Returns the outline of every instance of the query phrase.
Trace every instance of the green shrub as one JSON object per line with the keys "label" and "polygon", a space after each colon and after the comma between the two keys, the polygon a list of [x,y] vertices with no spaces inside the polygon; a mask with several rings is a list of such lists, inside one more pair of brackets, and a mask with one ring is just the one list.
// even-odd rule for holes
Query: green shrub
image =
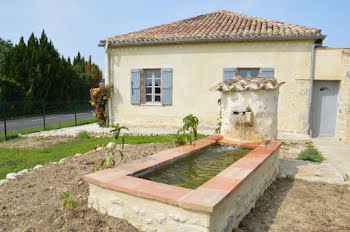
{"label": "green shrub", "polygon": [[322,155],[314,146],[310,145],[306,149],[301,152],[300,153],[297,158],[299,160],[305,160],[315,162],[319,162],[319,163],[323,161],[324,159],[324,157]]}
{"label": "green shrub", "polygon": [[181,146],[186,144],[187,142],[187,140],[186,135],[182,134],[178,134],[175,139],[175,142],[176,146]]}
{"label": "green shrub", "polygon": [[87,139],[91,138],[90,137],[87,131],[82,131],[78,133],[77,137],[82,140]]}

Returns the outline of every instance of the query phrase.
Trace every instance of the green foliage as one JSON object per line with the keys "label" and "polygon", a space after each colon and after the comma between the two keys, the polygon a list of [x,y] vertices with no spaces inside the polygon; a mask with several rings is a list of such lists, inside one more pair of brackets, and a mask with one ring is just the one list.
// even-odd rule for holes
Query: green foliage
{"label": "green foliage", "polygon": [[91,88],[90,91],[90,101],[91,105],[95,108],[95,113],[94,111],[93,116],[97,118],[98,121],[97,121],[100,126],[106,126],[107,114],[105,111],[105,105],[107,101],[110,97],[113,91],[113,85],[111,84],[107,86],[103,85],[97,88]]}
{"label": "green foliage", "polygon": [[[184,123],[183,127],[178,130],[178,136],[176,139],[175,143],[178,145],[182,144],[183,142],[183,137],[184,137],[190,144],[197,138],[197,132],[199,121],[197,117],[192,114],[189,114],[191,115],[187,115],[183,120],[183,124]],[[181,132],[183,136],[181,138],[180,134]]]}
{"label": "green foliage", "polygon": [[349,181],[350,179],[349,175],[347,174],[345,174],[344,177],[344,181]]}
{"label": "green foliage", "polygon": [[13,46],[7,42],[4,46],[4,41],[0,39],[0,56],[1,61],[0,72],[1,82],[0,100],[12,101],[45,99],[47,101],[68,101],[72,99],[89,99],[89,89],[97,86],[102,77],[102,73],[98,66],[91,63],[91,56],[87,62],[79,55],[74,59],[75,63],[71,63],[69,58],[67,59],[61,56],[43,31],[39,39],[32,33],[26,44],[22,36],[17,45]]}
{"label": "green foliage", "polygon": [[220,134],[221,130],[222,122],[218,122],[217,125],[216,130],[215,128],[215,133],[218,134]]}
{"label": "green foliage", "polygon": [[63,196],[62,196],[57,200],[63,201],[63,208],[66,209],[67,207],[71,207],[69,208],[73,209],[77,208],[77,202],[73,200],[70,199],[71,193],[71,191],[69,190],[65,192],[63,192]]}
{"label": "green foliage", "polygon": [[127,127],[123,126],[121,126],[118,122],[117,124],[112,126],[113,127],[116,129],[112,130],[113,132],[114,138],[117,140],[119,137],[121,130],[125,130],[129,131],[129,129]]}
{"label": "green foliage", "polygon": [[77,138],[81,139],[81,140],[85,139],[89,139],[90,137],[87,131],[82,131],[78,133]]}
{"label": "green foliage", "polygon": [[319,162],[319,163],[323,161],[324,159],[324,157],[322,155],[314,146],[310,145],[305,149],[306,150],[301,151],[297,158],[299,160],[303,160],[315,162]]}
{"label": "green foliage", "polygon": [[288,174],[286,174],[285,177],[286,180],[291,180],[291,176]]}
{"label": "green foliage", "polygon": [[186,136],[183,134],[178,134],[176,137],[175,141],[174,141],[176,145],[177,146],[181,146],[186,144],[187,140],[186,141]]}
{"label": "green foliage", "polygon": [[346,193],[345,192],[345,189],[339,186],[336,186],[335,189],[336,192],[342,194]]}
{"label": "green foliage", "polygon": [[198,118],[192,114],[189,115],[187,115],[184,119],[183,117],[183,122],[184,124],[182,128],[177,131],[179,132],[186,133],[188,131],[192,133],[194,137],[197,137],[197,130],[199,122]]}
{"label": "green foliage", "polygon": [[[92,150],[96,144],[103,144],[104,147],[110,142],[115,142],[118,144],[122,144],[121,140],[116,141],[113,137],[95,137],[93,138],[80,140],[76,138],[66,142],[58,143],[46,148],[29,149],[7,148],[1,147],[0,152],[0,179],[5,178],[7,173],[13,172],[17,172],[24,169],[29,169],[39,164],[44,164],[48,162],[56,162],[63,158],[65,158],[79,153],[83,154]],[[123,135],[126,144],[134,144],[157,143],[168,143],[176,139],[177,135],[173,133],[172,135],[150,136],[152,135],[140,136]],[[197,139],[200,139],[206,137],[205,135],[198,134]]]}

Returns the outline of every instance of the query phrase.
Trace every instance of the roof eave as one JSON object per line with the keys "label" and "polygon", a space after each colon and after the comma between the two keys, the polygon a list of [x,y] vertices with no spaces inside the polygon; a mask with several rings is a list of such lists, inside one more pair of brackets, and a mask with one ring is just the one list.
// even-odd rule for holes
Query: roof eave
{"label": "roof eave", "polygon": [[[189,43],[212,42],[219,42],[242,41],[264,41],[287,40],[309,40],[313,39],[319,41],[323,41],[326,37],[326,35],[313,35],[311,36],[286,36],[264,37],[250,37],[230,38],[226,38],[204,39],[196,39],[174,40],[151,41],[130,42],[120,43],[110,42],[108,46],[115,47],[131,46],[152,45],[176,44]],[[100,47],[104,47],[105,43],[101,41],[98,45]]]}

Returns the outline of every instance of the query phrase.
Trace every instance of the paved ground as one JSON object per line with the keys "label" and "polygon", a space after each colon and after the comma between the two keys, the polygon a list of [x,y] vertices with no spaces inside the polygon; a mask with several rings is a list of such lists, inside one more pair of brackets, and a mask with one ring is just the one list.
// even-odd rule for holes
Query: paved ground
{"label": "paved ground", "polygon": [[[6,121],[6,125],[7,131],[11,131],[16,130],[28,128],[43,126],[43,117],[41,116],[35,116],[37,117],[33,117],[17,119],[8,120]],[[74,113],[69,112],[71,113],[50,114],[45,116],[45,119],[46,125],[53,124],[58,124],[64,122],[70,121],[74,121],[75,117]],[[77,120],[92,118],[93,117],[90,110],[84,110],[86,111],[78,112],[77,115]],[[0,123],[0,132],[4,132],[4,124],[2,120]]]}
{"label": "paved ground", "polygon": [[335,140],[331,138],[317,138],[312,140],[313,143],[323,155],[326,159],[326,162],[331,164],[337,168],[344,175],[346,174],[350,176],[350,144],[341,144]]}

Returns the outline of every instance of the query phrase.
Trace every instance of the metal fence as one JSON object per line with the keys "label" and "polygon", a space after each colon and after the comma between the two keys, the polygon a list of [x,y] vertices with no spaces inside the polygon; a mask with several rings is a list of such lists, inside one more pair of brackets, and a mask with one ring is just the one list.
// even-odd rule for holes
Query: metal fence
{"label": "metal fence", "polygon": [[1,102],[0,129],[0,139],[6,139],[13,136],[17,136],[18,134],[22,134],[39,131],[50,129],[55,129],[70,126],[75,126],[92,122],[94,121],[92,114],[93,109],[90,103],[86,100],[63,101],[59,102],[40,100],[37,101],[23,101]]}

